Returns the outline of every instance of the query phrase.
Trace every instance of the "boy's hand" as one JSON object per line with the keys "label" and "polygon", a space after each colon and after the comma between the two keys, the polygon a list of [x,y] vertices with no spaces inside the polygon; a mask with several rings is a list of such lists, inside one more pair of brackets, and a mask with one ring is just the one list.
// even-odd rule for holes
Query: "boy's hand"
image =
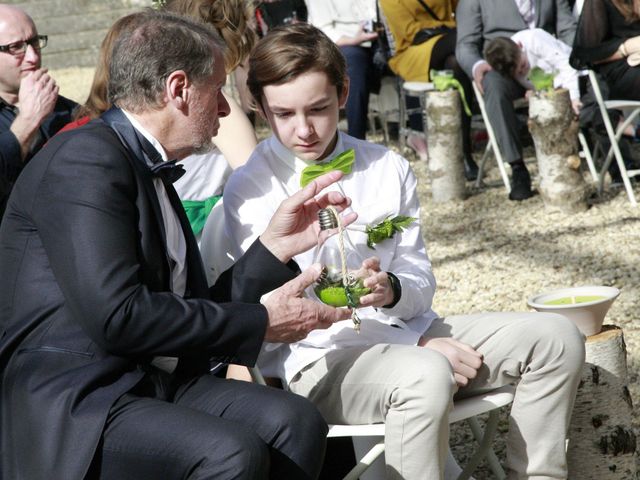
{"label": "boy's hand", "polygon": [[[344,174],[339,171],[332,171],[317,178],[302,189],[281,203],[271,220],[265,231],[260,237],[262,244],[284,263],[288,262],[292,257],[309,249],[317,244],[317,233],[319,229],[317,225],[317,214],[320,209],[333,205],[339,213],[349,206],[351,201],[335,190],[316,197],[323,189],[339,180]],[[352,212],[341,218],[344,226],[353,222],[358,216]]]}
{"label": "boy's hand", "polygon": [[267,309],[269,321],[265,336],[265,341],[277,343],[292,343],[304,339],[310,331],[317,329],[325,329],[331,326],[334,322],[349,319],[351,315],[351,310],[346,308],[334,308],[317,301],[301,298],[305,289],[316,281],[320,275],[321,271],[320,265],[314,264],[297,277],[265,296],[261,302]]}
{"label": "boy's hand", "polygon": [[361,307],[366,307],[370,306],[375,307],[381,307],[392,303],[394,299],[394,295],[387,273],[380,271],[380,263],[378,257],[370,257],[363,262],[362,267],[365,279],[364,286],[371,289],[370,293],[361,297],[359,301]]}
{"label": "boy's hand", "polygon": [[422,337],[417,345],[434,350],[444,355],[449,361],[453,368],[455,380],[459,386],[466,386],[471,380],[477,376],[477,372],[482,364],[482,355],[470,346],[454,339],[445,337],[440,338]]}
{"label": "boy's hand", "polygon": [[575,99],[571,101],[573,110],[576,115],[580,115],[579,114],[582,107],[582,102],[579,100],[581,99]]}

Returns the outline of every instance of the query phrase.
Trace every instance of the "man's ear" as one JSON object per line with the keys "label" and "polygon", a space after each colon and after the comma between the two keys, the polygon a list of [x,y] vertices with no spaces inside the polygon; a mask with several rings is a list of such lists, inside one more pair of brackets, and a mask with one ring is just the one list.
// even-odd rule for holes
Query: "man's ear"
{"label": "man's ear", "polygon": [[349,90],[349,86],[350,84],[348,76],[345,76],[344,81],[344,85],[341,93],[339,97],[339,108],[343,108],[346,104],[348,96]]}
{"label": "man's ear", "polygon": [[166,80],[166,94],[168,103],[173,105],[177,108],[181,109],[185,107],[189,99],[191,83],[186,74],[183,70],[178,70],[171,73]]}

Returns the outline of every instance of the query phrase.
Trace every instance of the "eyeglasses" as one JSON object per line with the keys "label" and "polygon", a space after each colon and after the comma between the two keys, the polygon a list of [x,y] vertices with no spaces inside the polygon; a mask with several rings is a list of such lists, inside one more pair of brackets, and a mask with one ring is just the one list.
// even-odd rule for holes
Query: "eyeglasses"
{"label": "eyeglasses", "polygon": [[34,50],[39,51],[47,46],[48,36],[46,35],[38,35],[26,40],[12,43],[7,45],[0,45],[0,52],[5,52],[15,56],[25,55],[28,46],[30,45]]}

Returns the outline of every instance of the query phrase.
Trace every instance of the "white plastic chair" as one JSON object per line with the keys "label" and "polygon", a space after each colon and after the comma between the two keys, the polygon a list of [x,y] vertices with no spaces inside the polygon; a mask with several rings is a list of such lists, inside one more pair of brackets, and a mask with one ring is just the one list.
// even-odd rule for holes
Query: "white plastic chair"
{"label": "white plastic chair", "polygon": [[[511,187],[509,178],[506,169],[502,154],[499,146],[489,117],[486,111],[483,95],[480,91],[475,82],[472,82],[474,91],[481,113],[482,118],[489,138],[487,145],[479,166],[479,170],[475,185],[480,188],[486,163],[492,150],[496,160],[501,177],[507,191],[510,192]],[[522,106],[522,102],[517,99],[515,106]]]}
{"label": "white plastic chair", "polygon": [[[627,170],[619,147],[619,141],[625,129],[635,121],[640,113],[640,101],[626,100],[604,100],[594,71],[589,70],[588,75],[605,127],[611,146],[608,151],[602,167],[598,175],[598,193],[601,194],[604,187],[604,179],[613,158],[616,160],[623,182],[627,195],[632,206],[636,207],[637,203],[634,192],[629,179],[640,174],[640,170]],[[625,121],[616,128],[613,127],[608,112],[609,109],[614,109],[625,110]]]}
{"label": "white plastic chair", "polygon": [[[506,478],[506,474],[492,448],[492,444],[497,430],[499,415],[499,408],[511,404],[514,398],[515,386],[507,385],[486,393],[455,401],[454,407],[449,416],[449,422],[454,423],[466,420],[478,445],[477,449],[460,474],[457,480],[467,480],[485,457],[496,478],[500,480]],[[381,423],[362,425],[330,425],[327,437],[352,437],[356,454],[362,452],[356,465],[342,480],[357,480],[384,451],[384,445],[385,425]],[[266,384],[265,380],[258,368],[254,367],[249,370],[255,383]],[[477,416],[485,413],[489,414],[484,431],[478,421]]]}

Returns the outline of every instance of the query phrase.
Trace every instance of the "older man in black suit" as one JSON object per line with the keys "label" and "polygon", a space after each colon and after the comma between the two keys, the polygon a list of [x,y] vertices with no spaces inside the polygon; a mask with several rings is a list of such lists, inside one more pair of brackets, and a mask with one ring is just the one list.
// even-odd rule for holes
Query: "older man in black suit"
{"label": "older man in black suit", "polygon": [[566,44],[572,45],[576,27],[576,23],[566,0],[465,0],[459,2],[456,13],[457,31],[456,57],[460,65],[484,94],[486,107],[496,134],[497,140],[504,158],[512,167],[512,186],[509,198],[513,200],[524,200],[532,196],[530,175],[523,161],[522,146],[519,136],[519,125],[513,106],[513,100],[524,96],[525,88],[514,80],[496,73],[483,58],[484,43],[500,36],[510,36],[519,31],[530,28],[541,28],[556,36]]}
{"label": "older man in black suit", "polygon": [[2,470],[5,479],[24,480],[139,479],[316,478],[323,457],[326,425],[316,410],[301,397],[257,385],[221,379],[209,373],[212,361],[253,365],[263,341],[282,342],[300,341],[309,331],[349,317],[349,313],[298,297],[321,273],[312,268],[298,276],[290,257],[316,243],[314,220],[318,209],[330,203],[344,209],[349,201],[336,193],[317,196],[321,189],[341,177],[339,173],[329,173],[283,203],[266,231],[241,260],[214,287],[222,297],[255,300],[280,285],[262,303],[215,303],[210,300],[200,256],[186,217],[170,181],[181,173],[171,160],[209,148],[220,118],[230,111],[221,91],[225,78],[222,52],[215,33],[205,26],[168,14],[149,11],[137,14],[137,26],[114,45],[109,88],[112,103],[118,107],[83,128],[54,137],[25,168],[12,192],[0,233],[0,383]]}

